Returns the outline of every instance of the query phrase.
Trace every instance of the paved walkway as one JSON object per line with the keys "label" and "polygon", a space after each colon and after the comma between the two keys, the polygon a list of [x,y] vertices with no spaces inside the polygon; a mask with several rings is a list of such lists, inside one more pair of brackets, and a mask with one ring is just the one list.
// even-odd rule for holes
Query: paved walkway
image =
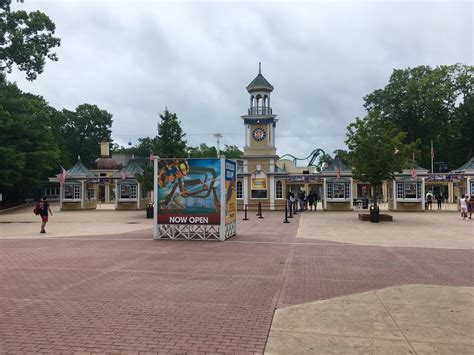
{"label": "paved walkway", "polygon": [[383,289],[280,309],[276,311],[266,349],[267,354],[315,353],[324,354],[438,354],[474,354],[474,340],[472,336],[474,328],[474,288],[418,285],[408,285]]}
{"label": "paved walkway", "polygon": [[[54,215],[49,217],[49,221],[46,228],[47,232],[47,237],[58,237],[83,235],[117,234],[146,229],[151,228],[152,224],[152,219],[146,219],[146,215],[145,211],[118,211],[112,210],[110,205],[101,205],[102,208],[97,210],[73,211],[59,211],[59,203],[51,203],[51,209]],[[5,238],[9,239],[18,238],[26,239],[37,238],[40,234],[41,219],[32,212],[34,205],[16,210],[0,213],[0,239]]]}
{"label": "paved walkway", "polygon": [[[75,230],[76,236],[52,237],[54,229],[62,225],[60,217],[50,225],[46,236],[32,234],[26,239],[10,237],[3,228],[7,223],[0,223],[0,334],[0,354],[11,351],[56,353],[61,352],[148,352],[181,353],[185,352],[264,353],[276,309],[396,286],[414,284],[474,287],[474,255],[472,249],[419,248],[345,244],[334,241],[296,238],[300,214],[288,224],[282,224],[282,213],[267,213],[262,221],[251,215],[251,221],[243,222],[239,214],[238,236],[224,242],[180,241],[153,241],[151,228],[107,235],[81,235],[81,228]],[[126,214],[109,211],[111,220],[116,213],[124,223]],[[144,218],[141,228],[145,228],[149,222]],[[111,230],[118,226],[110,220]],[[462,317],[469,317],[468,307]],[[2,221],[7,222],[11,217],[2,217]],[[290,323],[285,328],[292,332]],[[304,350],[296,347],[293,352]]]}
{"label": "paved walkway", "polygon": [[382,222],[378,223],[362,222],[358,219],[358,213],[369,213],[365,211],[339,212],[305,212],[301,214],[301,222],[297,237],[302,238],[360,245],[368,245],[410,247],[474,249],[474,220],[462,220],[458,213],[447,211],[407,212],[384,212],[393,216],[393,222]]}

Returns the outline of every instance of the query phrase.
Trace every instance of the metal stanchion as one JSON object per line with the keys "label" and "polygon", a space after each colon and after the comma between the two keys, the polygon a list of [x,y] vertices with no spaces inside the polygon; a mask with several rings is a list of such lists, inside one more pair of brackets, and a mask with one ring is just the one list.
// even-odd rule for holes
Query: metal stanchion
{"label": "metal stanchion", "polygon": [[283,222],[284,223],[290,223],[288,220],[288,208],[286,204],[285,206],[285,218]]}
{"label": "metal stanchion", "polygon": [[247,207],[249,206],[245,205],[244,208],[244,216],[243,220],[249,220],[247,217]]}
{"label": "metal stanchion", "polygon": [[262,219],[264,218],[262,214],[261,202],[260,204],[260,201],[258,205],[259,217],[257,218]]}

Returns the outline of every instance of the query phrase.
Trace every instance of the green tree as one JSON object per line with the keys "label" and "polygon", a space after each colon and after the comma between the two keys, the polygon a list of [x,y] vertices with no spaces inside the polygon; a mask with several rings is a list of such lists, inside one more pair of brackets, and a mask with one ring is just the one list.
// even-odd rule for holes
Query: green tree
{"label": "green tree", "polygon": [[373,204],[377,208],[377,187],[381,186],[383,181],[393,179],[394,173],[402,170],[407,164],[413,154],[417,154],[417,149],[418,141],[407,144],[405,143],[406,133],[400,131],[391,124],[385,122],[377,112],[371,112],[364,119],[356,118],[356,122],[350,124],[347,128],[347,138],[345,142],[349,150],[347,157],[353,168],[353,175],[355,179],[368,182],[372,185],[373,197]]}
{"label": "green tree", "polygon": [[34,11],[29,13],[25,11],[10,11],[11,0],[0,0],[0,77],[6,73],[10,73],[14,64],[22,71],[26,72],[26,79],[31,80],[36,79],[37,75],[42,73],[45,65],[46,58],[53,61],[57,61],[56,53],[51,52],[52,48],[60,46],[60,39],[53,36],[55,32],[55,25],[47,15],[39,11]]}
{"label": "green tree", "polygon": [[52,125],[55,136],[64,152],[64,164],[69,166],[76,162],[79,155],[81,160],[87,167],[91,166],[100,153],[100,142],[104,139],[111,141],[112,115],[105,110],[100,109],[96,105],[86,104],[82,104],[77,107],[74,112],[64,109],[59,113],[53,115],[53,121]]}
{"label": "green tree", "polygon": [[241,159],[243,156],[243,151],[240,150],[237,146],[233,145],[228,145],[226,144],[223,151],[222,150],[222,154],[224,154],[226,158],[231,159]]}
{"label": "green tree", "polygon": [[189,147],[187,148],[189,157],[192,158],[216,158],[217,156],[217,149],[213,146],[208,146],[204,143],[202,143],[197,147]]}
{"label": "green tree", "polygon": [[7,201],[26,197],[27,193],[41,184],[50,174],[55,173],[59,163],[60,152],[49,125],[50,117],[52,110],[43,98],[35,95],[24,93],[14,84],[0,81],[0,189],[5,193]]}
{"label": "green tree", "polygon": [[379,112],[383,121],[392,123],[400,130],[407,133],[405,142],[413,142],[420,138],[421,144],[421,164],[425,167],[429,167],[431,160],[431,140],[435,149],[436,160],[447,162],[451,170],[462,164],[470,158],[473,150],[472,131],[474,124],[474,115],[472,115],[472,102],[474,83],[474,67],[457,64],[449,66],[440,66],[433,68],[426,66],[394,70],[387,85],[383,89],[379,89],[366,96],[364,105],[369,112]]}
{"label": "green tree", "polygon": [[163,114],[160,114],[161,121],[158,125],[157,147],[159,158],[183,158],[187,157],[185,134],[182,129],[179,121],[175,113],[172,113],[166,108]]}

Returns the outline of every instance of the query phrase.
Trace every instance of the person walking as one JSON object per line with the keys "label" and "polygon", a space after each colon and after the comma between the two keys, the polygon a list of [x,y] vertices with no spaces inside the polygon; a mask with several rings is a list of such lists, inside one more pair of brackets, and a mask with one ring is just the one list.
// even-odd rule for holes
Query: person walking
{"label": "person walking", "polygon": [[313,209],[314,201],[314,191],[311,190],[308,196],[308,202],[310,211],[314,210]]}
{"label": "person walking", "polygon": [[433,196],[430,191],[429,193],[428,191],[426,198],[427,196],[427,204],[426,209],[432,210],[432,204]]}
{"label": "person walking", "polygon": [[467,204],[469,215],[468,219],[470,220],[472,217],[472,212],[474,209],[474,195],[471,195],[468,201],[467,200]]}
{"label": "person walking", "polygon": [[41,233],[46,233],[45,228],[46,225],[48,221],[48,212],[51,216],[53,215],[46,197],[42,197],[42,198],[38,203],[37,207],[42,221],[40,234]]}
{"label": "person walking", "polygon": [[439,210],[441,210],[442,206],[443,197],[442,193],[439,193],[436,198],[437,202],[438,211]]}
{"label": "person walking", "polygon": [[459,199],[460,203],[461,219],[463,220],[467,220],[467,206],[468,196],[466,196],[463,194],[460,200]]}

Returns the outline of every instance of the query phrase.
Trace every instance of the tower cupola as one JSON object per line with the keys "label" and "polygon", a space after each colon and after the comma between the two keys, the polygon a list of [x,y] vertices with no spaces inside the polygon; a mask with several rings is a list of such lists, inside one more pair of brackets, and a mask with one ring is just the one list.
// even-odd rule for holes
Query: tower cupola
{"label": "tower cupola", "polygon": [[270,105],[270,94],[274,88],[261,73],[261,64],[259,61],[259,73],[246,88],[250,96],[250,107],[248,111],[248,115],[271,115],[272,111]]}

